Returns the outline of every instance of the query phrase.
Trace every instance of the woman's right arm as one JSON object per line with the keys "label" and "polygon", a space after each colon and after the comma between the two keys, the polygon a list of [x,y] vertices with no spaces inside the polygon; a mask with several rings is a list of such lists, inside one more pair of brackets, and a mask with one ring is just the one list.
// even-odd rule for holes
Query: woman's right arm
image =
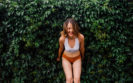
{"label": "woman's right arm", "polygon": [[60,57],[63,51],[64,47],[64,37],[60,37],[59,40],[59,49],[58,54],[57,61],[60,61]]}

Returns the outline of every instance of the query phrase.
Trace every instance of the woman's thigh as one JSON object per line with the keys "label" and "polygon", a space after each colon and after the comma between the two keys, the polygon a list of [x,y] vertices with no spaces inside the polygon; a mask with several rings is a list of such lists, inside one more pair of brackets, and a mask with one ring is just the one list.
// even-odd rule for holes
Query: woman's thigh
{"label": "woman's thigh", "polygon": [[73,70],[74,78],[80,78],[81,72],[81,65],[82,67],[81,63],[82,65],[81,59],[76,60],[73,64]]}
{"label": "woman's thigh", "polygon": [[62,63],[63,69],[65,73],[66,78],[72,78],[72,66],[70,62],[64,58],[62,56]]}

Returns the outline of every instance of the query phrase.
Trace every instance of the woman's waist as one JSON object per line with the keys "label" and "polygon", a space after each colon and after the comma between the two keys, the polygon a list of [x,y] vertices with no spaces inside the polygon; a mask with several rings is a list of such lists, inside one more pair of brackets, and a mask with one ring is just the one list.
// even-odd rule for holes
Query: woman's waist
{"label": "woman's waist", "polygon": [[69,57],[75,57],[80,55],[80,51],[72,52],[63,51],[65,52],[63,54]]}

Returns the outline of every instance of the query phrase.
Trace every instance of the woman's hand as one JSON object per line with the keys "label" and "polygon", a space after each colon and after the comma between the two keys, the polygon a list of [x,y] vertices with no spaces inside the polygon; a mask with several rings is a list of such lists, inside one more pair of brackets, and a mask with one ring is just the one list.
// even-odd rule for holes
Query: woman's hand
{"label": "woman's hand", "polygon": [[58,55],[57,60],[58,61],[60,61],[60,57]]}
{"label": "woman's hand", "polygon": [[82,61],[84,58],[84,54],[82,57]]}

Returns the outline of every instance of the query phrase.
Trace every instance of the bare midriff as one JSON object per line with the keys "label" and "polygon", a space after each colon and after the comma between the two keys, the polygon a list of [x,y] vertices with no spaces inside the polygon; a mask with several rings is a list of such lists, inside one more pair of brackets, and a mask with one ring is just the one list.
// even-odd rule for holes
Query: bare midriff
{"label": "bare midriff", "polygon": [[72,58],[80,55],[80,51],[72,52],[70,52],[64,51],[63,55],[64,54],[67,56]]}

